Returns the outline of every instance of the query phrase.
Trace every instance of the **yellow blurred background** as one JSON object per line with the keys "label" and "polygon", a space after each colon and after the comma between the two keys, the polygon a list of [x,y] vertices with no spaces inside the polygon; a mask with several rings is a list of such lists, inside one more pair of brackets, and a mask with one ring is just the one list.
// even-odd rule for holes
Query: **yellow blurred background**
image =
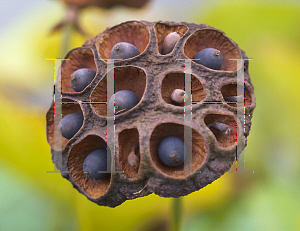
{"label": "yellow blurred background", "polygon": [[[117,7],[107,10],[96,8],[88,8],[81,11],[80,24],[92,37],[101,32],[107,27],[131,19],[153,21],[162,20],[167,21],[205,23],[223,31],[244,50],[249,58],[253,58],[249,65],[250,76],[254,86],[257,106],[254,111],[252,125],[245,157],[246,169],[255,173],[226,174],[208,186],[183,198],[183,209],[184,215],[183,230],[189,231],[208,230],[266,231],[300,230],[300,124],[299,120],[300,108],[300,2],[279,0],[238,0],[234,1],[224,0],[203,1],[199,0],[152,0],[145,8],[137,10],[124,7]],[[63,18],[65,7],[60,1],[40,0],[0,1],[0,60],[0,129],[0,230],[71,230],[132,231],[149,230],[156,224],[161,224],[161,231],[170,213],[171,199],[163,198],[153,195],[129,201],[115,208],[101,207],[89,201],[75,190],[69,182],[56,173],[44,173],[54,169],[51,159],[50,148],[46,140],[45,126],[46,122],[45,115],[52,101],[54,61],[45,61],[46,58],[59,58],[63,38],[60,31],[50,35],[50,29]],[[87,38],[73,31],[70,49],[80,46]]]}

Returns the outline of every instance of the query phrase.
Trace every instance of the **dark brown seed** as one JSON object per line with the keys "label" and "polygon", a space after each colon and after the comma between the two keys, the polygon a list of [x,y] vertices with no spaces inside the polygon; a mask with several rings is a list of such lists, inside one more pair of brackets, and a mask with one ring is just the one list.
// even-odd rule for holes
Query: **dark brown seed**
{"label": "dark brown seed", "polygon": [[210,128],[214,128],[220,131],[225,135],[226,135],[230,134],[231,130],[229,126],[225,124],[218,122],[217,123],[216,121],[212,123],[207,125]]}

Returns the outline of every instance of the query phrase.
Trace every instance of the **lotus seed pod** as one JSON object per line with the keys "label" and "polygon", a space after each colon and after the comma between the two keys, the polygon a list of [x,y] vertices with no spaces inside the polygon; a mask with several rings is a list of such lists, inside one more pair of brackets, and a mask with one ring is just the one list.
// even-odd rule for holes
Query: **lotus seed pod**
{"label": "lotus seed pod", "polygon": [[[220,177],[229,170],[246,145],[247,138],[250,132],[252,115],[255,108],[255,100],[253,87],[249,74],[249,64],[246,60],[244,65],[236,60],[247,59],[245,52],[222,31],[204,24],[166,22],[128,21],[109,28],[87,41],[81,46],[70,51],[62,63],[62,94],[61,114],[63,118],[72,113],[83,113],[84,122],[78,132],[70,139],[57,135],[58,123],[55,123],[59,108],[53,102],[47,113],[47,139],[50,146],[54,164],[61,172],[63,177],[70,181],[75,188],[93,202],[103,206],[116,207],[126,201],[154,193],[162,197],[177,197],[184,196],[201,189]],[[111,167],[107,176],[96,181],[86,176],[83,167],[85,160],[93,151],[107,148],[112,151],[106,153],[111,162]],[[218,71],[197,63],[194,59],[198,52],[208,48],[213,48],[222,54],[223,62]],[[77,93],[72,87],[70,81],[72,73],[84,67],[96,71],[95,77],[83,91]],[[114,46],[122,41],[131,44],[138,49],[139,55],[111,63],[111,52]],[[164,56],[161,52],[164,42],[169,33],[180,32],[180,38],[171,52]],[[236,74],[244,71],[244,85],[240,87]],[[174,137],[181,142],[171,142],[165,147],[161,147],[168,137]],[[177,104],[173,92],[179,92],[180,99]],[[182,93],[185,94],[185,103],[182,103]],[[118,94],[126,92],[118,100]],[[175,167],[172,162],[173,156],[176,163]],[[244,95],[239,92],[242,87]]]}
{"label": "lotus seed pod", "polygon": [[174,48],[176,44],[180,38],[180,32],[173,32],[169,34],[164,40],[164,42],[162,46],[162,51],[160,52],[164,55],[169,54]]}

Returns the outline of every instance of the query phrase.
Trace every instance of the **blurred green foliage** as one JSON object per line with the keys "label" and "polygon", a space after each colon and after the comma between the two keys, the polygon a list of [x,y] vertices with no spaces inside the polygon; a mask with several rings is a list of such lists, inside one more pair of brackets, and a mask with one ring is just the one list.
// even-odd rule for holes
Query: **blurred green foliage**
{"label": "blurred green foliage", "polygon": [[247,175],[239,174],[232,174],[235,180],[238,193],[233,201],[222,209],[207,213],[200,212],[186,225],[186,230],[296,230],[300,230],[299,222],[300,212],[300,199],[298,195],[300,190],[300,172],[299,168],[300,158],[300,148],[299,144],[300,130],[299,116],[300,110],[298,99],[300,98],[300,70],[299,66],[300,58],[299,52],[300,48],[300,3],[295,1],[214,1],[207,5],[208,9],[204,14],[194,14],[194,23],[205,23],[223,31],[239,45],[241,49],[245,50],[248,57],[253,59],[249,64],[249,70],[252,82],[254,86],[257,106],[253,115],[253,122],[246,150],[245,162],[246,170],[255,170],[254,174]]}
{"label": "blurred green foliage", "polygon": [[[212,1],[205,4],[196,2],[189,16],[194,23],[205,23],[223,31],[241,47],[252,60],[249,69],[255,92],[257,107],[254,111],[252,128],[246,150],[246,170],[255,170],[254,174],[227,174],[203,189],[184,198],[184,230],[300,230],[300,197],[299,143],[300,131],[299,115],[300,81],[299,55],[300,41],[300,6],[298,2],[270,1]],[[48,31],[55,22],[40,17],[40,21],[30,17],[21,24],[4,33],[0,38],[14,42],[14,53],[9,46],[2,50],[0,67],[2,71],[0,79],[0,128],[0,230],[142,230],[147,230],[143,226],[168,217],[171,199],[161,198],[155,195],[128,201],[114,209],[97,206],[75,190],[70,183],[57,174],[44,172],[53,170],[54,166],[51,161],[50,148],[46,142],[45,125],[46,108],[50,107],[53,79],[53,63],[44,59],[58,57],[60,44],[62,40],[60,33],[49,36]],[[90,17],[87,10],[82,22],[84,27],[94,35],[105,29],[105,22],[96,23],[96,14],[108,12],[91,9]],[[42,91],[49,91],[48,99],[42,102],[43,106],[37,107],[31,102],[32,97],[38,98]],[[87,39],[73,32],[71,47],[79,46]],[[56,18],[60,18],[62,9],[54,13]],[[29,93],[33,94],[31,98],[27,98]],[[124,17],[123,21],[130,20]]]}

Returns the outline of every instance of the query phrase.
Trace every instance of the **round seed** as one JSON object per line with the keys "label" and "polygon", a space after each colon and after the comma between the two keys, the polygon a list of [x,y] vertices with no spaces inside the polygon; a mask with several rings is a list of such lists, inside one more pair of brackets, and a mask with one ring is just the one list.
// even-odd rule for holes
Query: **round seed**
{"label": "round seed", "polygon": [[169,34],[165,37],[162,47],[162,49],[161,54],[164,55],[169,54],[174,48],[176,44],[181,37],[180,34],[180,32],[173,32]]}

